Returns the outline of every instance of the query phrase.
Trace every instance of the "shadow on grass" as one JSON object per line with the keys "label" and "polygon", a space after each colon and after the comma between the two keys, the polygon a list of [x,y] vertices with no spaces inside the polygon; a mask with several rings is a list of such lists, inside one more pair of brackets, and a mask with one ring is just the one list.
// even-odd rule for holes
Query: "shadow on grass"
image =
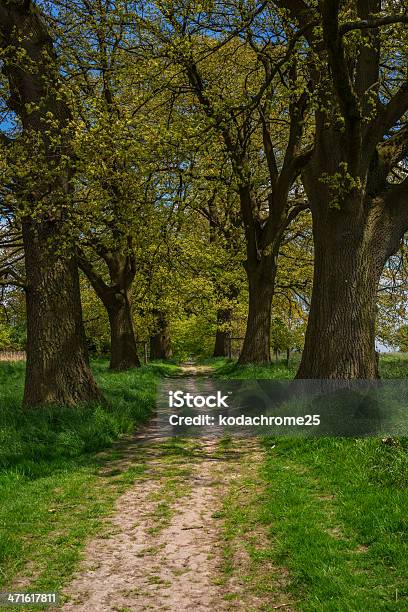
{"label": "shadow on grass", "polygon": [[33,479],[48,475],[56,471],[72,469],[73,465],[98,464],[97,459],[91,457],[92,454],[110,446],[123,434],[133,431],[151,415],[155,404],[156,385],[163,376],[170,376],[178,369],[173,365],[158,362],[138,369],[121,372],[108,371],[106,362],[98,361],[93,364],[95,376],[107,400],[106,405],[96,402],[76,407],[50,406],[27,410],[23,409],[21,404],[24,378],[25,363],[0,363],[0,474],[11,471],[22,477]]}

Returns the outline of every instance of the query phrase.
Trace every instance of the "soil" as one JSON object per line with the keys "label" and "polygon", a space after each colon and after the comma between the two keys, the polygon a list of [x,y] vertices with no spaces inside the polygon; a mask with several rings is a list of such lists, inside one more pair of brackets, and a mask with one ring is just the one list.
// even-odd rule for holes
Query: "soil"
{"label": "soil", "polygon": [[[226,588],[219,580],[222,557],[219,513],[222,505],[223,493],[231,479],[237,478],[241,453],[220,451],[216,440],[200,440],[194,447],[194,456],[189,463],[190,473],[176,473],[185,463],[185,457],[169,463],[167,453],[160,450],[164,443],[160,440],[148,446],[147,476],[138,480],[117,502],[114,515],[110,519],[109,532],[91,541],[86,548],[84,562],[65,592],[71,599],[63,606],[63,610],[103,611],[108,610],[227,610],[232,605],[224,599]],[[158,511],[167,495],[166,490],[169,480],[177,492],[170,501],[170,516],[163,522]]]}
{"label": "soil", "polygon": [[[245,583],[235,576],[224,578],[221,570],[223,562],[222,507],[224,497],[230,485],[238,479],[243,465],[256,466],[261,460],[261,451],[256,441],[246,440],[245,445],[222,446],[216,438],[197,439],[174,447],[158,436],[153,423],[128,442],[122,459],[109,463],[109,469],[126,469],[143,458],[147,470],[117,501],[115,510],[102,534],[87,544],[82,565],[63,593],[68,599],[61,609],[92,612],[113,611],[173,610],[182,611],[260,610],[265,609],[257,597],[251,598]],[[195,375],[207,375],[206,371],[191,365],[183,368],[183,375],[190,377],[193,385]]]}

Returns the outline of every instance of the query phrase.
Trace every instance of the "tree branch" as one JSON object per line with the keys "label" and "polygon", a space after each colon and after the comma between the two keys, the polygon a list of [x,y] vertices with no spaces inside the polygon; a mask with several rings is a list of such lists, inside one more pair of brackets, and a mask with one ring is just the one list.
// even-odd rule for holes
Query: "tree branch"
{"label": "tree branch", "polygon": [[[26,287],[26,280],[17,273],[13,268],[7,266],[0,270],[0,277],[1,281],[0,284],[5,285],[13,285],[21,287],[25,289]],[[10,275],[13,280],[12,281],[8,279]]]}
{"label": "tree branch", "polygon": [[0,286],[4,287],[9,286],[13,286],[21,288],[25,290],[26,290],[27,287],[26,284],[20,282],[15,280],[0,280]]}
{"label": "tree branch", "polygon": [[379,116],[379,120],[381,123],[382,132],[381,136],[382,136],[397,123],[400,118],[408,111],[408,81],[405,81],[401,86],[397,93],[393,96],[387,105],[383,107],[383,111]]}
{"label": "tree branch", "polygon": [[303,203],[305,204],[300,204],[293,207],[289,212],[287,216],[285,228],[287,228],[297,217],[300,213],[304,211],[309,210],[309,203]]}
{"label": "tree branch", "polygon": [[398,184],[388,186],[383,199],[385,205],[388,209],[388,214],[392,224],[392,232],[390,238],[388,249],[388,254],[389,256],[397,252],[400,242],[404,235],[408,230],[408,176],[405,180]]}
{"label": "tree branch", "polygon": [[103,281],[102,276],[98,274],[93,266],[79,247],[77,250],[77,262],[79,267],[84,273],[90,282],[98,296],[104,304],[107,298],[108,293],[110,293],[111,288]]}
{"label": "tree branch", "polygon": [[270,180],[271,180],[272,190],[274,189],[279,175],[274,148],[271,137],[270,132],[269,126],[263,111],[261,111],[262,132],[263,136],[263,142],[264,150],[269,172]]}
{"label": "tree branch", "polygon": [[314,44],[314,37],[313,30],[316,23],[316,15],[313,9],[309,7],[307,3],[302,0],[276,0],[275,3],[278,7],[288,11],[293,20],[297,21],[302,30],[303,35],[312,47]]}
{"label": "tree branch", "polygon": [[321,0],[324,42],[328,52],[331,75],[342,113],[347,123],[353,125],[361,121],[361,112],[359,102],[351,80],[339,29],[339,0]]}
{"label": "tree branch", "polygon": [[407,124],[389,138],[381,143],[377,147],[381,163],[387,173],[406,156],[408,155],[408,124]]}
{"label": "tree branch", "polygon": [[345,23],[340,25],[339,30],[340,37],[351,31],[367,29],[376,29],[386,25],[394,24],[399,23],[408,23],[408,15],[402,15],[392,15],[379,18],[374,18],[370,17],[364,20],[359,20]]}

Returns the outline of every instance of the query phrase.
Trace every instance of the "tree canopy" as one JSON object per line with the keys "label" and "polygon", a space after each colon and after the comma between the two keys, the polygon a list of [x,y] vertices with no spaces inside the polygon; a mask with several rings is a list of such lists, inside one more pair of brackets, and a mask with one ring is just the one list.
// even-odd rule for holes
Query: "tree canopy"
{"label": "tree canopy", "polygon": [[[88,350],[110,352],[112,368],[138,367],[148,345],[153,359],[197,355],[239,356],[240,363],[270,361],[270,350],[304,350],[298,376],[309,378],[376,378],[375,340],[405,348],[406,302],[405,232],[408,228],[407,123],[408,99],[407,10],[403,3],[389,0],[298,0],[210,2],[114,2],[110,0],[38,1],[12,0],[0,6],[0,206],[0,280],[2,288],[1,346],[27,346],[26,404],[52,401],[73,403],[99,396],[88,365]],[[66,375],[60,370],[61,354],[65,355]]]}

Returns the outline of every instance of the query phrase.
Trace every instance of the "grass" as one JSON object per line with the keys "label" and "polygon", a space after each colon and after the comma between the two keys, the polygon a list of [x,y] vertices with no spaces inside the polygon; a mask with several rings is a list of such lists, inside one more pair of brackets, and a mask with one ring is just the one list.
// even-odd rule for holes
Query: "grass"
{"label": "grass", "polygon": [[24,372],[24,363],[0,363],[0,586],[2,590],[30,585],[30,590],[59,590],[78,562],[86,539],[101,528],[101,519],[109,513],[117,496],[144,472],[143,456],[127,469],[102,476],[100,468],[111,459],[117,458],[117,451],[108,452],[102,457],[95,452],[110,447],[120,435],[131,431],[149,416],[154,406],[156,385],[161,377],[175,374],[177,366],[157,363],[136,370],[120,373],[108,372],[106,362],[98,361],[93,366],[98,383],[109,401],[109,405],[92,404],[75,409],[55,407],[24,411],[21,406]]}
{"label": "grass", "polygon": [[[228,489],[220,522],[223,526],[225,553],[224,575],[232,575],[236,569],[228,556],[237,541],[246,548],[248,559],[244,575],[245,586],[265,601],[275,601],[279,605],[290,604],[296,611],[321,612],[408,610],[408,444],[406,440],[352,439],[330,438],[310,440],[270,438],[262,440],[266,459],[260,465],[242,466],[242,475]],[[77,566],[87,539],[103,529],[103,519],[111,512],[117,496],[139,478],[147,477],[143,452],[138,453],[128,468],[108,471],[100,468],[120,456],[120,450],[110,448],[120,435],[131,431],[149,415],[153,406],[156,385],[161,377],[176,374],[176,366],[159,363],[126,373],[110,373],[105,362],[99,361],[92,364],[99,384],[110,402],[109,406],[93,405],[76,409],[52,408],[24,411],[21,406],[24,363],[0,364],[0,588],[36,591],[59,591]],[[176,500],[186,492],[183,482],[194,460],[194,449],[187,441],[172,440],[161,445],[168,462],[166,477],[159,489],[155,514],[152,519],[158,531],[168,524]],[[288,369],[282,361],[267,367],[253,366],[239,367],[231,360],[211,360],[216,378],[292,378],[297,365],[295,357]],[[382,376],[388,378],[407,378],[408,369],[407,356],[385,355],[380,362]],[[260,609],[271,610],[273,605],[266,604]]]}
{"label": "grass", "polygon": [[408,606],[408,523],[406,515],[408,500],[407,480],[408,464],[406,449],[404,462],[399,461],[399,450],[394,454],[400,470],[397,479],[395,471],[388,474],[384,467],[393,463],[393,452],[378,440],[342,440],[324,439],[317,441],[269,441],[264,476],[267,484],[268,498],[262,509],[260,520],[270,523],[270,535],[275,543],[274,554],[278,564],[287,566],[291,575],[291,589],[294,595],[302,593],[299,610],[406,610]]}
{"label": "grass", "polygon": [[230,379],[292,379],[296,372],[299,362],[299,355],[292,356],[288,367],[285,360],[272,361],[269,366],[252,364],[240,366],[234,359],[220,358],[213,358],[203,361],[203,363],[213,366],[214,370],[214,376],[219,378]]}
{"label": "grass", "polygon": [[76,408],[62,407],[41,408],[33,410],[22,410],[21,404],[24,370],[23,362],[12,364],[0,363],[0,469],[11,469],[15,472],[28,477],[44,476],[48,469],[54,471],[55,463],[102,449],[112,443],[121,434],[131,430],[149,415],[154,404],[156,383],[161,376],[177,371],[176,366],[157,363],[141,369],[119,373],[111,372],[106,368],[106,364],[102,361],[94,363],[94,372],[108,402],[108,406],[97,403]]}
{"label": "grass", "polygon": [[[323,438],[312,440],[278,438],[263,440],[266,458],[260,469],[254,502],[247,507],[230,493],[226,498],[224,534],[226,550],[230,549],[235,539],[245,542],[251,565],[247,573],[248,586],[262,598],[282,571],[289,579],[280,583],[295,610],[311,612],[353,612],[365,609],[370,612],[408,610],[408,440],[399,440]],[[218,377],[248,378],[254,370],[259,378],[285,378],[292,375],[292,370],[282,377],[279,366],[239,368],[232,363],[216,364]],[[402,378],[407,376],[408,364],[406,356],[388,355],[380,359],[382,377]],[[268,532],[267,545],[254,544],[250,537],[256,525],[262,525]],[[237,484],[238,488],[244,486],[250,495],[256,478],[243,475],[243,482]],[[273,567],[269,573],[266,560],[272,561]]]}
{"label": "grass", "polygon": [[[295,353],[291,355],[289,366],[286,365],[286,360],[271,361],[270,365],[262,365],[250,364],[241,366],[237,364],[236,360],[224,358],[209,358],[201,362],[213,366],[215,377],[231,379],[290,379],[294,377],[298,368],[300,361],[300,354]],[[408,378],[408,354],[400,353],[385,353],[380,355],[380,374],[382,378],[394,379],[399,378]]]}

